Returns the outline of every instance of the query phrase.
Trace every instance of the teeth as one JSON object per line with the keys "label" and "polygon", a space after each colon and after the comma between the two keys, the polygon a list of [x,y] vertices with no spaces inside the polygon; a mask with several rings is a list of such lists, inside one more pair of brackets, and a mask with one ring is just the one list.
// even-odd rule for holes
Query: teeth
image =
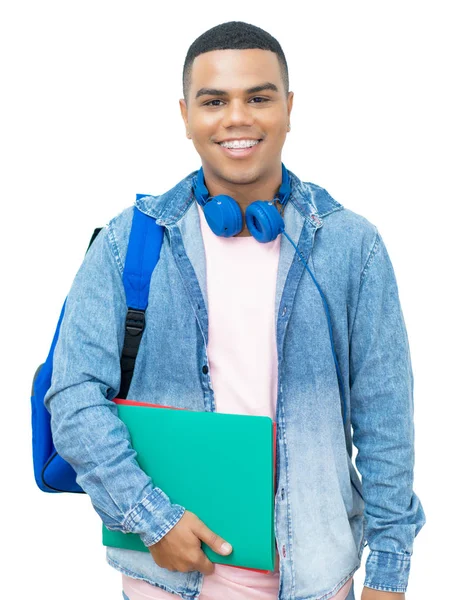
{"label": "teeth", "polygon": [[260,142],[257,140],[236,140],[234,141],[226,141],[221,143],[220,145],[227,148],[237,149],[240,148],[246,148],[254,146]]}

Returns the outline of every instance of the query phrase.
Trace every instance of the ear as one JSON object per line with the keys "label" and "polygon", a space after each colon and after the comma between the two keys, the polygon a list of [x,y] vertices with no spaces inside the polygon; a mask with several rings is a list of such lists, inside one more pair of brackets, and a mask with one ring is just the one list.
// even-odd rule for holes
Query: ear
{"label": "ear", "polygon": [[288,113],[288,117],[290,117],[291,111],[292,110],[293,102],[294,92],[289,92],[287,99]]}
{"label": "ear", "polygon": [[179,101],[181,113],[185,126],[186,130],[186,135],[189,139],[190,136],[189,134],[188,123],[188,117],[187,113],[188,111],[186,103],[184,99],[180,99]]}

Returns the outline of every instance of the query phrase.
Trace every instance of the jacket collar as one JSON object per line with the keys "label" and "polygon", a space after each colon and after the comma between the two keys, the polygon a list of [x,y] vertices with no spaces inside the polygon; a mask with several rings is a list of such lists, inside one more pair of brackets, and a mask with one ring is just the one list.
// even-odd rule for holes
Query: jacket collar
{"label": "jacket collar", "polygon": [[[135,206],[144,213],[155,218],[159,225],[168,227],[177,223],[187,211],[190,206],[195,200],[193,192],[193,187],[198,171],[193,171],[167,192],[157,196],[138,196],[135,202]],[[344,208],[341,204],[333,199],[326,190],[312,183],[302,182],[295,174],[288,170],[292,189],[288,202],[292,204],[295,209],[317,229],[322,226],[324,217],[331,213]]]}

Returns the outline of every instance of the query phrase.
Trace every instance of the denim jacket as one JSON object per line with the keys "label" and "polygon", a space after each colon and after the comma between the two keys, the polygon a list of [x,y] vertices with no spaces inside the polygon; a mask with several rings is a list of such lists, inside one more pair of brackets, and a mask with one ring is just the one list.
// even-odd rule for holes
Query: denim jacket
{"label": "denim jacket", "polygon": [[[413,378],[408,340],[392,264],[378,229],[365,218],[343,207],[318,185],[301,181],[289,170],[292,192],[283,212],[286,231],[298,247],[325,296],[329,307],[335,348],[344,384],[346,411],[344,428],[339,385],[329,338],[328,322],[320,293],[290,242],[282,235],[276,287],[275,318],[278,360],[276,497],[274,524],[280,563],[279,600],[328,600],[360,566],[365,540],[369,547],[364,585],[381,591],[406,592],[414,539],[426,521],[422,505],[413,490],[414,451]],[[54,356],[52,384],[45,398],[57,452],[75,468],[78,481],[108,529],[139,534],[146,547],[157,542],[178,522],[187,507],[176,504],[139,468],[126,426],[118,417],[114,399],[120,387],[120,361],[127,308],[122,277],[133,211],[133,205],[112,219],[90,247],[71,287]],[[196,170],[163,195],[139,197],[135,205],[165,228],[160,257],[151,279],[146,322],[128,398],[198,411],[217,410],[208,367],[207,347],[208,333],[206,264],[196,199],[192,193]],[[188,600],[197,599],[204,577],[199,571],[173,572],[156,565],[150,553],[107,547],[107,563],[129,576],[140,578]],[[352,461],[352,443],[357,449],[356,468]]]}

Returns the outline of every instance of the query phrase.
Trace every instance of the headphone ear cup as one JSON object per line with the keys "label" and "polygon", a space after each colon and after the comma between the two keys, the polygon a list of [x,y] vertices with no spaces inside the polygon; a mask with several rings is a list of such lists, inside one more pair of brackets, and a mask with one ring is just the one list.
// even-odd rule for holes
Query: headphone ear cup
{"label": "headphone ear cup", "polygon": [[219,195],[214,197],[205,204],[203,208],[204,214],[208,224],[213,232],[217,235],[225,237],[231,237],[241,232],[243,227],[243,219],[241,210],[238,204],[232,197],[225,195]]}
{"label": "headphone ear cup", "polygon": [[274,202],[271,202],[258,200],[249,205],[246,210],[245,215],[246,222],[248,229],[255,239],[260,242],[265,243],[275,240],[278,235],[284,231],[284,221],[278,211]]}

